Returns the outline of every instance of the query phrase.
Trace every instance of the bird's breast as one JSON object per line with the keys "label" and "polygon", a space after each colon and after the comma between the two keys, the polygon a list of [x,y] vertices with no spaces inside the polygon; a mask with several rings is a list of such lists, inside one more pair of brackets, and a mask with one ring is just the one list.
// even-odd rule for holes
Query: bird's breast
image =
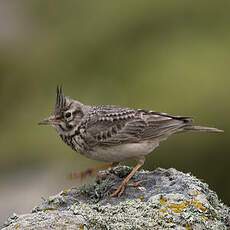
{"label": "bird's breast", "polygon": [[78,152],[82,153],[86,151],[86,145],[84,139],[79,135],[71,136],[67,136],[61,135],[61,139],[69,146],[74,150]]}
{"label": "bird's breast", "polygon": [[153,151],[159,144],[159,141],[145,141],[137,143],[126,143],[124,144],[107,146],[97,145],[95,147],[91,148],[88,147],[84,139],[81,135],[76,135],[74,136],[61,136],[62,140],[74,150],[91,159],[108,162],[118,162],[125,161],[125,160],[138,158],[146,155]]}

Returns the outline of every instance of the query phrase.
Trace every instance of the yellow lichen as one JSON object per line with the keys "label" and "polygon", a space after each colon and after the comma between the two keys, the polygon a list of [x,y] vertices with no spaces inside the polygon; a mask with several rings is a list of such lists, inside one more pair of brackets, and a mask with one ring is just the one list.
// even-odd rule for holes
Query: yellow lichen
{"label": "yellow lichen", "polygon": [[186,208],[187,208],[189,203],[186,201],[182,202],[177,204],[178,203],[172,203],[168,205],[168,208],[172,210],[172,211],[176,213],[180,213]]}
{"label": "yellow lichen", "polygon": [[19,229],[20,228],[20,224],[18,223],[15,225],[15,229]]}
{"label": "yellow lichen", "polygon": [[186,230],[192,230],[192,228],[190,224],[186,224],[185,227]]}
{"label": "yellow lichen", "polygon": [[165,212],[166,214],[167,208],[161,208],[159,211],[159,212],[164,214]]}
{"label": "yellow lichen", "polygon": [[55,211],[58,209],[53,207],[48,207],[42,210],[45,212],[54,211]]}
{"label": "yellow lichen", "polygon": [[81,224],[80,223],[79,230],[84,230],[84,226],[85,225]]}
{"label": "yellow lichen", "polygon": [[200,201],[196,200],[192,200],[191,203],[193,206],[203,212],[204,212],[208,209],[205,207],[204,206]]}
{"label": "yellow lichen", "polygon": [[160,200],[159,200],[161,205],[165,205],[167,203],[167,199],[162,196],[161,196]]}
{"label": "yellow lichen", "polygon": [[208,220],[208,217],[206,216],[202,216],[201,218],[204,222]]}
{"label": "yellow lichen", "polygon": [[69,194],[67,193],[71,190],[69,189],[65,189],[61,192],[62,193],[60,194],[65,196]]}
{"label": "yellow lichen", "polygon": [[138,198],[143,202],[144,200],[144,196],[142,195]]}

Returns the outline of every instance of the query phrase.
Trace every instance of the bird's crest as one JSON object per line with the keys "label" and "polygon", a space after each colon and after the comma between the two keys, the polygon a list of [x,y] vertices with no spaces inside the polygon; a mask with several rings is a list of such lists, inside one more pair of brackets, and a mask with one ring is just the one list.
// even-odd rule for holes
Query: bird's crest
{"label": "bird's crest", "polygon": [[56,97],[55,112],[57,112],[61,110],[65,107],[66,103],[66,99],[63,92],[62,87],[63,86],[57,86]]}

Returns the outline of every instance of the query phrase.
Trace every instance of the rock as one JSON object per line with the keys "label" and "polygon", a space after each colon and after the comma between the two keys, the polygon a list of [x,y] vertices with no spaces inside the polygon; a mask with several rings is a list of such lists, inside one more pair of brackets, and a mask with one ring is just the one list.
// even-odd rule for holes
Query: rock
{"label": "rock", "polygon": [[83,229],[176,229],[180,230],[199,229],[230,229],[230,209],[220,202],[215,192],[211,191],[206,184],[191,175],[180,172],[174,169],[163,169],[159,168],[151,172],[147,171],[139,171],[133,178],[131,183],[138,181],[142,181],[138,187],[128,186],[123,195],[118,198],[111,198],[109,195],[118,185],[126,175],[130,172],[131,168],[124,166],[118,166],[118,167],[100,172],[100,177],[94,183],[77,188],[66,190],[57,195],[50,197],[34,208],[30,214],[18,215],[14,214],[8,219],[3,227],[4,230],[17,229]]}

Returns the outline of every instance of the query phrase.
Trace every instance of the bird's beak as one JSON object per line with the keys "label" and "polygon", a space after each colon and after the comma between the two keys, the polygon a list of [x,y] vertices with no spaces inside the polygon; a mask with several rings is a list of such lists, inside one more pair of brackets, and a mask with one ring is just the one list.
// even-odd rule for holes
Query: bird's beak
{"label": "bird's beak", "polygon": [[53,115],[49,116],[51,117],[46,118],[38,123],[40,125],[54,125],[59,123],[59,120]]}

